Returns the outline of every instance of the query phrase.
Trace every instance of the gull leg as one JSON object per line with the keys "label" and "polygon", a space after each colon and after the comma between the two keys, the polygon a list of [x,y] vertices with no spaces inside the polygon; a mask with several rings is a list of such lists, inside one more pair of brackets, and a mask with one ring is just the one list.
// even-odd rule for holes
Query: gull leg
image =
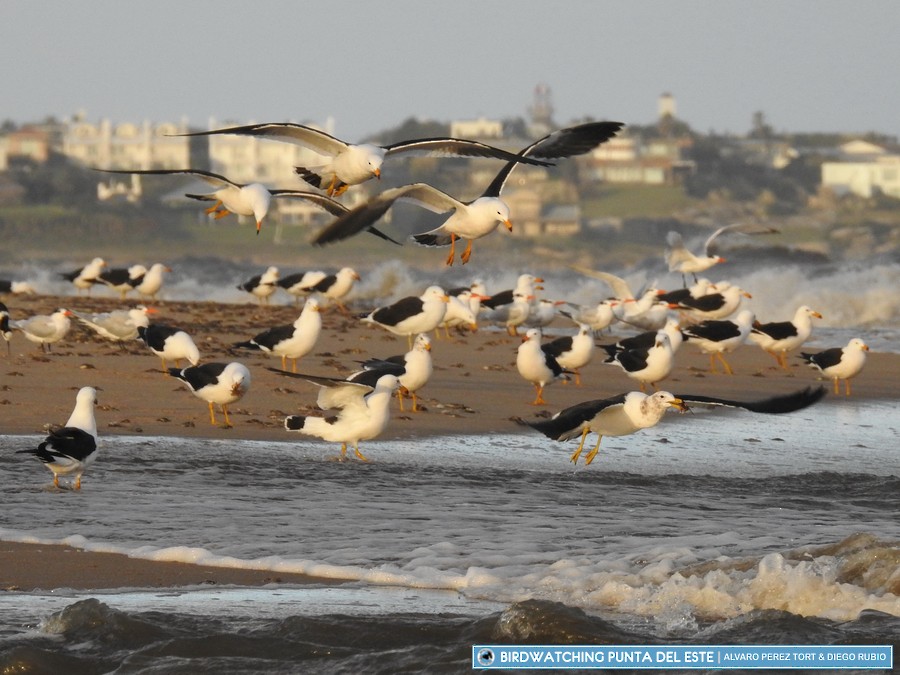
{"label": "gull leg", "polygon": [[218,220],[226,216],[230,215],[231,212],[228,210],[223,208],[223,209],[215,213],[214,220]]}
{"label": "gull leg", "polygon": [[834,379],[833,377],[833,387],[834,393],[835,395],[839,395],[840,391],[839,386],[839,380],[836,376]]}
{"label": "gull leg", "polygon": [[333,174],[330,182],[326,190],[327,196],[335,196],[336,175]]}
{"label": "gull leg", "polygon": [[211,401],[208,404],[210,415],[211,424],[216,426],[216,420],[214,412],[214,405]]}
{"label": "gull leg", "polygon": [[340,453],[341,453],[339,458],[342,462],[346,457],[347,448],[347,444],[348,443],[344,442],[341,447]]}
{"label": "gull leg", "polygon": [[589,465],[591,463],[598,453],[600,445],[602,439],[602,435],[598,434],[598,439],[596,444],[594,448],[588,454],[585,458],[585,465]]}
{"label": "gull leg", "polygon": [[217,200],[214,204],[214,205],[206,209],[205,208],[205,213],[209,215],[214,213],[218,211],[219,207],[223,205],[221,201]]}
{"label": "gull leg", "polygon": [[80,490],[81,488],[81,474],[77,474],[75,482],[74,487],[75,490]]}
{"label": "gull leg", "polygon": [[286,355],[281,355],[282,370],[284,370],[286,369]]}
{"label": "gull leg", "polygon": [[469,239],[467,243],[466,247],[460,258],[462,263],[462,264],[466,264],[469,260],[471,256],[473,240]]}
{"label": "gull leg", "polygon": [[58,488],[59,486],[59,481],[58,474],[55,474],[54,472],[53,478],[53,482],[54,486]]}
{"label": "gull leg", "polygon": [[448,257],[445,264],[452,267],[455,255],[455,242],[457,238],[457,234],[451,233],[451,238],[450,251]]}
{"label": "gull leg", "polygon": [[709,355],[710,367],[710,372],[713,373],[717,373],[716,363],[715,358],[715,353],[710,353]]}
{"label": "gull leg", "polygon": [[344,192],[346,192],[349,186],[349,185],[345,184],[334,189],[333,196],[337,197],[341,196]]}
{"label": "gull leg", "polygon": [[851,388],[850,379],[847,379],[844,381],[845,385],[845,395],[849,397],[851,394]]}
{"label": "gull leg", "polygon": [[415,393],[416,392],[410,392],[410,394],[413,403],[412,412],[419,412],[419,409],[417,403],[417,397]]}
{"label": "gull leg", "polygon": [[292,359],[292,371],[293,373],[297,373],[297,359]]}
{"label": "gull leg", "polygon": [[587,428],[585,428],[582,433],[581,437],[580,442],[576,450],[570,457],[570,461],[576,465],[579,457],[583,450],[584,444],[587,436],[590,430]]}
{"label": "gull leg", "polygon": [[358,447],[358,443],[354,443],[354,448],[355,454],[357,458],[364,462],[369,462],[368,458],[361,453]]}
{"label": "gull leg", "polygon": [[168,371],[167,366],[165,359],[161,357],[162,369],[163,373],[167,375],[168,375]]}
{"label": "gull leg", "polygon": [[232,425],[230,421],[226,404],[221,404],[222,411],[224,415],[225,419],[225,427],[231,429]]}
{"label": "gull leg", "polygon": [[733,375],[734,373],[732,368],[725,358],[723,352],[718,352],[718,357],[721,361],[725,370],[728,375]]}
{"label": "gull leg", "polygon": [[575,373],[575,386],[582,386],[582,383],[580,374],[580,370],[576,370]]}
{"label": "gull leg", "polygon": [[403,395],[399,388],[397,391],[397,395],[399,406],[399,410],[404,413],[404,410]]}
{"label": "gull leg", "polygon": [[543,390],[543,385],[539,384],[535,384],[536,393],[536,397],[532,404],[533,405],[545,405],[546,403],[542,396]]}

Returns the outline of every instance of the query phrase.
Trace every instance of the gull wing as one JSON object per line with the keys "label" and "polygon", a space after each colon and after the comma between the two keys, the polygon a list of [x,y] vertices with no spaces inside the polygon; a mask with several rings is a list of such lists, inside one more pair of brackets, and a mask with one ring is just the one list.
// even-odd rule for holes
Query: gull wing
{"label": "gull wing", "polygon": [[826,389],[821,386],[818,387],[810,387],[785,395],[781,395],[753,401],[740,401],[689,394],[676,394],[674,395],[687,403],[695,404],[699,406],[724,407],[740,408],[754,413],[775,414],[782,414],[797,411],[812,405],[822,399],[826,393]]}
{"label": "gull wing", "polygon": [[321,387],[317,400],[317,404],[322,410],[336,409],[341,410],[360,406],[365,407],[364,397],[374,390],[374,386],[353,382],[338,378],[331,378],[290,372],[268,366],[268,370],[285,376],[302,379]]}
{"label": "gull wing", "polygon": [[584,275],[604,281],[613,291],[617,299],[634,299],[634,294],[627,282],[622,278],[612,274],[580,266],[571,266],[571,269]]}
{"label": "gull wing", "polygon": [[199,132],[194,132],[175,135],[182,136],[203,136],[224,134],[245,135],[255,136],[292,143],[310,148],[323,155],[335,156],[347,149],[349,144],[322,131],[303,125],[291,123],[261,123]]}
{"label": "gull wing", "polygon": [[705,255],[710,255],[709,250],[711,245],[715,239],[724,233],[729,232],[737,232],[748,235],[757,234],[775,234],[780,232],[778,229],[749,223],[737,223],[729,225],[723,226],[714,231],[707,239],[704,244],[704,251]]}
{"label": "gull wing", "polygon": [[373,198],[343,214],[319,232],[314,238],[312,243],[318,245],[339,241],[366,230],[373,231],[373,226],[391,207],[399,199],[409,201],[434,212],[440,213],[461,207],[463,204],[449,195],[425,183],[415,183],[386,190]]}
{"label": "gull wing", "polygon": [[541,166],[552,166],[552,162],[525,156],[507,151],[481,142],[447,137],[436,137],[402,141],[384,146],[387,155],[406,153],[420,153],[433,156],[454,156],[495,158]]}
{"label": "gull wing", "polygon": [[221,175],[212,172],[196,169],[175,169],[137,170],[120,170],[94,169],[102,172],[122,174],[157,175],[172,175],[181,174],[195,176],[218,188],[230,186],[240,188],[245,185],[236,183]]}
{"label": "gull wing", "polygon": [[326,195],[320,193],[302,190],[282,189],[269,190],[271,195],[278,198],[293,198],[306,200],[321,208],[331,214],[336,216],[340,216],[344,214],[349,210],[346,206]]}
{"label": "gull wing", "polygon": [[[536,141],[518,153],[518,157],[527,157],[541,159],[567,158],[587,153],[614,136],[625,125],[618,122],[592,122],[555,131]],[[518,159],[506,164],[495,177],[482,196],[499,197],[503,187],[511,172],[522,160]]]}
{"label": "gull wing", "polygon": [[[692,259],[694,257],[685,245],[681,234],[676,231],[669,231],[666,238],[668,244],[665,254],[665,260],[669,267],[669,271],[673,271],[682,263]],[[707,244],[713,239],[711,237]]]}

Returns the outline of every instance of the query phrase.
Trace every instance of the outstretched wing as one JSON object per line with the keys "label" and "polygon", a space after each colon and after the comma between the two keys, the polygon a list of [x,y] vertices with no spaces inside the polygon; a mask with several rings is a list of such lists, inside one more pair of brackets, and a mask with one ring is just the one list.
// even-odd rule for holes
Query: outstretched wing
{"label": "outstretched wing", "polygon": [[375,223],[400,199],[409,201],[434,212],[440,213],[462,206],[461,202],[440,190],[424,183],[414,183],[386,190],[373,198],[343,214],[319,232],[314,238],[312,244],[319,245],[339,241],[366,230],[372,231]]}
{"label": "outstretched wing", "polygon": [[196,169],[183,169],[129,170],[95,169],[95,170],[109,173],[126,174],[153,175],[172,175],[181,174],[195,176],[216,187],[220,188],[230,186],[239,188],[243,187],[243,184],[236,183],[221,175],[208,171]]}
{"label": "outstretched wing", "polygon": [[387,155],[403,153],[419,153],[435,156],[487,157],[542,166],[551,166],[552,162],[512,153],[490,145],[476,141],[447,137],[435,137],[402,141],[384,146]]}
{"label": "outstretched wing", "polygon": [[323,155],[334,156],[344,151],[349,144],[322,131],[303,125],[291,123],[261,123],[199,132],[194,132],[175,135],[182,136],[203,136],[223,134],[248,135],[262,137],[292,143],[313,149]]}
{"label": "outstretched wing", "polygon": [[488,197],[499,197],[502,189],[511,172],[521,161],[522,157],[545,159],[567,158],[587,153],[614,136],[625,124],[605,121],[587,123],[555,131],[536,141],[518,153],[520,159],[506,163],[482,195]]}
{"label": "outstretched wing", "polygon": [[584,267],[578,266],[571,266],[571,269],[584,275],[604,281],[612,290],[616,298],[621,299],[634,299],[634,294],[627,282],[623,279],[613,274]]}
{"label": "outstretched wing", "polygon": [[338,378],[331,378],[290,372],[268,366],[270,371],[286,376],[305,380],[322,388],[317,398],[317,404],[322,410],[337,409],[343,409],[356,406],[365,406],[364,397],[375,388],[363,383],[352,382]]}
{"label": "outstretched wing", "polygon": [[790,394],[771,397],[754,401],[740,401],[689,394],[676,394],[675,396],[688,403],[703,406],[718,406],[744,409],[754,413],[775,414],[789,413],[803,409],[821,400],[826,395],[826,389],[821,386],[818,387],[808,387]]}
{"label": "outstretched wing", "polygon": [[714,231],[706,240],[704,246],[704,255],[710,255],[710,247],[715,239],[726,232],[737,232],[748,235],[759,234],[775,234],[780,232],[778,229],[770,227],[757,225],[752,223],[734,223],[734,224],[723,226]]}
{"label": "outstretched wing", "polygon": [[622,394],[608,398],[587,401],[565,408],[548,419],[530,421],[517,418],[518,423],[531,427],[553,440],[564,441],[577,436],[581,434],[585,426],[598,414],[605,409],[611,406],[624,404],[626,395]]}

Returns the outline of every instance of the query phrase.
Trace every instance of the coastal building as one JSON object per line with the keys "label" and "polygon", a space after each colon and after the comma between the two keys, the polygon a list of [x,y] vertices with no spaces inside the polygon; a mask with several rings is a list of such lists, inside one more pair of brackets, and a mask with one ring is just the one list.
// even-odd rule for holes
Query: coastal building
{"label": "coastal building", "polygon": [[890,152],[882,146],[862,140],[855,140],[839,146],[839,161],[824,162],[821,167],[821,185],[839,196],[850,194],[868,198],[880,193],[900,199],[900,155]]}

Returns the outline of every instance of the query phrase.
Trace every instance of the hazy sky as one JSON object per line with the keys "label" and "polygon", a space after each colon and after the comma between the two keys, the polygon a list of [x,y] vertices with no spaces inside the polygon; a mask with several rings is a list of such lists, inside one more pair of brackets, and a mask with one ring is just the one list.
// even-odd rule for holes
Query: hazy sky
{"label": "hazy sky", "polygon": [[654,122],[660,93],[673,93],[679,117],[699,131],[748,132],[754,111],[763,111],[770,125],[780,131],[837,131],[900,134],[900,39],[900,3],[893,0],[855,2],[840,0],[660,0],[609,2],[601,0],[334,0],[327,2],[244,0],[149,0],[142,2],[79,0],[3,0],[0,27],[0,118],[23,122],[84,112],[90,121],[188,121],[203,128],[210,118],[223,121],[335,121],[335,133],[352,141],[413,116],[447,121],[460,118],[524,116],[538,82],[550,85],[557,123],[588,116],[641,124]]}

